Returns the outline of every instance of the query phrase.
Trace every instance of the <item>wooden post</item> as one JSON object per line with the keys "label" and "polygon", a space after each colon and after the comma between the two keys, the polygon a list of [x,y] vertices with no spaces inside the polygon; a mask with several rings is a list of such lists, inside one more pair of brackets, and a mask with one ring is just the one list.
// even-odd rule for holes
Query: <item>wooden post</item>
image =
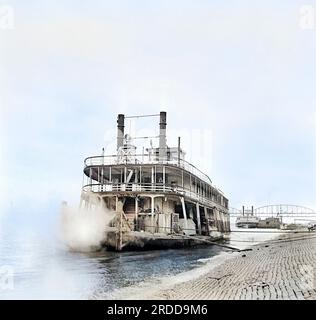
{"label": "wooden post", "polygon": [[122,235],[123,219],[123,214],[121,210],[120,217],[120,240],[119,247],[119,251],[121,251],[122,247]]}
{"label": "wooden post", "polygon": [[135,223],[134,230],[136,230],[138,231],[137,225],[138,227],[138,220],[137,222],[138,218],[138,198],[136,195],[135,200]]}
{"label": "wooden post", "polygon": [[139,176],[139,183],[141,186],[142,182],[142,168],[140,165]]}
{"label": "wooden post", "polygon": [[120,220],[118,224],[118,228],[116,240],[116,249],[117,251],[121,251],[122,249],[122,221],[123,217],[122,216],[122,212],[120,212]]}
{"label": "wooden post", "polygon": [[197,217],[198,227],[198,234],[201,235],[201,226],[200,213],[199,204],[197,201],[196,206]]}
{"label": "wooden post", "polygon": [[100,166],[98,166],[98,190],[100,193],[100,185],[101,187],[100,178]]}
{"label": "wooden post", "polygon": [[209,236],[209,219],[208,210],[206,206],[204,206],[204,212],[206,223],[206,232]]}
{"label": "wooden post", "polygon": [[182,188],[184,188],[184,174],[183,170],[181,170],[182,174],[181,176],[182,182]]}
{"label": "wooden post", "polygon": [[138,217],[138,198],[136,195],[135,200],[135,216],[137,220]]}
{"label": "wooden post", "polygon": [[155,231],[154,224],[154,196],[151,196],[151,221],[152,233],[156,232]]}
{"label": "wooden post", "polygon": [[184,197],[180,197],[180,199],[182,206],[183,213],[185,225],[185,234],[188,230],[187,217],[185,205]]}

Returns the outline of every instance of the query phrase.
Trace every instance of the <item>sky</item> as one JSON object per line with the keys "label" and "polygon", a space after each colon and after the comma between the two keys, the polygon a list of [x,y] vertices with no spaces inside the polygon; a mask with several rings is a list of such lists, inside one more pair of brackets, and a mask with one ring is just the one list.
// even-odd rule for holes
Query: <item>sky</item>
{"label": "sky", "polygon": [[[0,214],[22,223],[33,223],[38,215],[50,221],[56,217],[61,201],[66,200],[73,206],[78,205],[81,191],[83,161],[85,157],[100,154],[103,146],[108,154],[115,150],[116,117],[119,112],[128,115],[157,113],[167,111],[168,146],[176,145],[177,136],[182,134],[182,144],[187,153],[187,159],[207,173],[228,198],[232,207],[285,203],[316,207],[316,89],[316,25],[312,23],[316,17],[316,1],[208,1],[204,0],[136,1],[36,1],[0,0],[0,166]],[[127,124],[127,129],[138,133],[156,132],[159,123],[154,119]],[[1,25],[7,11],[3,7],[10,8],[13,14],[9,28]]]}

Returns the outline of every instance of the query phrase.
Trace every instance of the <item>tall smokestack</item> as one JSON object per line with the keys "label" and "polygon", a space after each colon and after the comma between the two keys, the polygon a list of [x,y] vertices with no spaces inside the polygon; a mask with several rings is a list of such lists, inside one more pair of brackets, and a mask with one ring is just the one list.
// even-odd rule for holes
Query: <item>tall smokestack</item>
{"label": "tall smokestack", "polygon": [[124,114],[120,114],[118,115],[117,124],[117,150],[119,150],[119,148],[123,146],[124,136],[124,121],[125,117]]}
{"label": "tall smokestack", "polygon": [[160,124],[159,143],[159,158],[161,161],[165,161],[166,159],[166,151],[167,147],[166,142],[166,124],[167,126],[166,119],[166,112],[162,112],[164,111],[160,112]]}

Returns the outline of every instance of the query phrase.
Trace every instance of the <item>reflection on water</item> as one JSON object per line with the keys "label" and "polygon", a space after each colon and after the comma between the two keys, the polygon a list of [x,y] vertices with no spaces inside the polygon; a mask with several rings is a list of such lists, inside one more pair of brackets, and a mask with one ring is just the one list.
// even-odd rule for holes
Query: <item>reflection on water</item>
{"label": "reflection on water", "polygon": [[[212,246],[190,249],[149,251],[141,252],[126,252],[122,253],[108,252],[89,254],[85,254],[70,252],[59,242],[57,237],[32,231],[16,232],[12,231],[0,234],[0,267],[7,266],[13,270],[13,290],[0,288],[0,299],[77,299],[100,298],[111,298],[114,291],[122,291],[126,288],[145,282],[178,274],[209,263],[209,258],[223,252],[223,248]],[[241,249],[250,245],[254,242],[270,239],[277,234],[260,234],[248,233],[232,233],[230,244]]]}
{"label": "reflection on water", "polygon": [[76,253],[67,251],[56,238],[40,235],[34,232],[14,234],[14,233],[1,234],[0,245],[0,258],[1,266],[10,266],[14,273],[14,290],[0,290],[0,299],[12,298],[17,299],[66,299],[109,298],[114,290],[130,286],[148,280],[177,274],[191,269],[204,263],[203,260],[218,254],[223,249],[216,247],[206,247],[195,249],[163,250],[140,252],[126,252],[122,253],[108,252],[89,254]]}

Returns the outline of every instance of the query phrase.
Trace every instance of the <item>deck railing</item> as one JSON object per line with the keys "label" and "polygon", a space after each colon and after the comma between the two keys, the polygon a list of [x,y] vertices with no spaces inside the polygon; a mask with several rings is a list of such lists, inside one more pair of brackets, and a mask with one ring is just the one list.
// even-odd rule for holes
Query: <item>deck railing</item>
{"label": "deck railing", "polygon": [[[123,156],[119,155],[97,156],[88,157],[84,161],[84,166],[98,166],[125,165],[140,165],[144,164],[159,165],[166,165],[175,166],[185,170],[190,173],[196,176],[205,182],[212,185],[212,181],[208,175],[204,173],[200,170],[190,163],[183,159],[173,158],[168,158],[162,159],[155,155],[145,154],[137,154],[135,155],[129,155]],[[222,190],[217,189],[221,194]]]}
{"label": "deck railing", "polygon": [[106,193],[131,192],[144,193],[148,193],[175,194],[186,197],[205,205],[209,207],[213,207],[219,205],[227,210],[223,205],[216,202],[197,193],[183,187],[175,185],[176,186],[157,183],[158,184],[144,183],[130,183],[126,184],[124,183],[114,184],[110,183],[106,184],[96,183],[92,183],[83,186],[82,190],[85,192]]}

